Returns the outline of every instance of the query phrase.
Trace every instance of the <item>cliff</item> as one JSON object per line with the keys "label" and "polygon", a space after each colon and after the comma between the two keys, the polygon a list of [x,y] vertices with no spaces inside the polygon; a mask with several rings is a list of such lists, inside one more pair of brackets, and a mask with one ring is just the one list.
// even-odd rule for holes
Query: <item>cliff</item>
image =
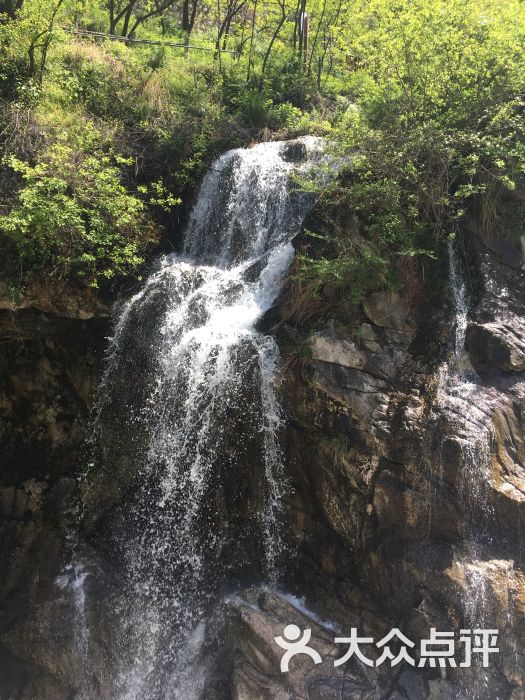
{"label": "cliff", "polygon": [[[487,238],[470,229],[465,254],[471,278],[476,280],[464,319],[452,293],[436,295],[428,284],[412,300],[392,292],[375,292],[360,307],[334,299],[329,288],[316,303],[324,313],[298,314],[297,290],[291,282],[281,302],[281,318],[276,327],[285,359],[281,390],[288,417],[286,448],[288,475],[292,488],[287,510],[294,554],[288,572],[290,585],[322,619],[334,621],[347,630],[352,626],[377,639],[395,626],[417,641],[433,627],[444,631],[481,624],[500,629],[500,652],[490,669],[449,669],[443,674],[400,666],[389,672],[355,665],[342,674],[330,667],[314,667],[307,657],[296,673],[271,679],[267,671],[278,664],[279,650],[270,648],[270,637],[281,632],[283,621],[313,627],[316,643],[331,657],[336,653],[329,630],[315,615],[302,615],[285,600],[254,593],[259,612],[250,612],[246,600],[238,606],[243,642],[236,645],[236,689],[238,698],[312,697],[409,698],[522,698],[525,597],[522,551],[525,505],[525,457],[523,431],[525,336],[525,281],[521,248],[504,236]],[[311,217],[318,233],[324,233],[323,222]],[[241,651],[252,645],[251,655]]]}
{"label": "cliff", "polygon": [[[274,330],[281,348],[280,395],[287,419],[281,435],[288,489],[285,504],[283,574],[276,588],[247,587],[225,601],[212,620],[216,627],[209,643],[219,657],[216,679],[205,686],[203,697],[272,700],[279,698],[380,698],[399,700],[496,697],[516,700],[523,696],[523,642],[525,634],[525,582],[521,546],[524,524],[525,279],[521,249],[505,236],[486,238],[470,227],[462,265],[452,247],[450,267],[442,266],[450,291],[434,290],[431,283],[414,285],[418,293],[375,292],[358,305],[340,299],[327,287],[309,314],[299,307],[293,273],[277,307],[263,321]],[[82,571],[75,570],[71,550],[79,547],[99,562],[108,554],[95,545],[99,518],[118,525],[133,493],[133,475],[124,449],[113,471],[98,472],[80,544],[74,544],[81,510],[77,478],[86,468],[89,416],[109,328],[107,307],[89,293],[68,291],[1,311],[2,361],[1,511],[2,559],[0,676],[2,692],[21,699],[54,700],[74,694],[83,661],[75,625],[81,625],[85,601],[72,599],[61,590],[61,575],[82,595]],[[313,629],[313,646],[332,660],[340,653],[333,642],[334,630],[354,627],[376,639],[397,626],[411,639],[422,639],[432,626],[444,631],[479,625],[499,628],[499,653],[488,668],[415,669],[407,666],[367,668],[353,661],[339,668],[299,658],[289,674],[278,674],[281,651],[272,640],[289,623]],[[92,678],[92,688],[102,687],[116,622],[98,609],[95,596],[90,604],[91,631],[100,677]],[[92,587],[110,601],[119,585],[118,573],[100,569]],[[216,495],[219,513],[229,506],[226,490]],[[121,376],[124,398],[136,390],[134,383]],[[314,214],[306,225],[323,232],[323,221]],[[468,269],[472,282],[469,299],[461,281]],[[259,545],[249,540],[244,545],[248,560]],[[246,494],[256,487],[256,475],[247,476]],[[239,512],[248,514],[257,504],[248,499]],[[304,235],[296,240],[296,249],[306,246]]]}

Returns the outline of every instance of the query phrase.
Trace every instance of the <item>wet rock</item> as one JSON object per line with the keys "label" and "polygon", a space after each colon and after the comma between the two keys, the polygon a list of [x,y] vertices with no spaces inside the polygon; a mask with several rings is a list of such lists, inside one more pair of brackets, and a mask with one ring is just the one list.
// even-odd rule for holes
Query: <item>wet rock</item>
{"label": "wet rock", "polygon": [[431,508],[435,508],[439,513],[439,517],[432,525],[433,534],[452,540],[456,538],[461,530],[461,521],[457,506],[447,498],[446,493],[428,493],[421,489],[410,488],[397,478],[389,470],[383,470],[380,474],[375,484],[373,505],[379,529],[385,531],[392,531],[392,527],[405,539],[421,539],[421,525],[426,519],[431,520]]}
{"label": "wet rock", "polygon": [[40,482],[34,479],[32,479],[15,486],[7,487],[0,489],[0,518],[27,521],[32,520],[41,509],[42,505],[42,492],[47,486],[46,482]]}
{"label": "wet rock", "polygon": [[96,317],[109,317],[110,313],[109,307],[90,287],[76,286],[66,282],[60,285],[41,280],[31,282],[22,297],[13,297],[9,295],[9,291],[4,284],[0,282],[0,309],[12,312],[32,309],[61,318],[87,320]]}
{"label": "wet rock", "polygon": [[[327,363],[358,370],[384,380],[392,379],[399,369],[399,365],[403,360],[407,343],[406,338],[400,336],[395,332],[376,333],[370,324],[363,324],[356,329],[356,340],[333,333],[315,333],[310,337],[311,359]],[[387,338],[391,342],[383,343]]]}
{"label": "wet rock", "polygon": [[402,671],[399,676],[398,681],[399,684],[403,689],[405,696],[408,700],[418,700],[427,696],[427,691],[423,677],[414,670],[409,668]]}
{"label": "wet rock", "polygon": [[466,346],[475,364],[485,366],[495,366],[506,372],[520,372],[525,370],[525,323],[520,321],[520,329],[508,325],[488,322],[484,324],[470,323],[467,330]]}
{"label": "wet rock", "polygon": [[466,334],[466,347],[470,354],[474,364],[482,372],[502,370],[504,372],[522,372],[525,368],[525,274],[517,265],[512,268],[486,251],[481,254],[479,272],[483,289],[483,293],[472,311]]}
{"label": "wet rock", "polygon": [[61,700],[72,696],[74,685],[71,680],[75,666],[71,630],[74,626],[75,611],[59,602],[61,593],[56,584],[65,556],[65,531],[72,521],[77,496],[77,471],[93,389],[98,379],[107,326],[101,320],[82,321],[42,314],[30,309],[20,309],[16,312],[0,312],[0,340],[3,348],[0,360],[0,563],[0,697],[22,700]]}
{"label": "wet rock", "polygon": [[427,696],[427,700],[456,700],[458,693],[458,689],[456,685],[450,681],[442,679],[437,680],[431,680],[429,683],[429,692]]}
{"label": "wet rock", "polygon": [[391,292],[376,292],[365,299],[363,303],[363,307],[366,314],[373,323],[378,326],[403,332],[410,332],[414,330],[413,323],[411,323],[411,309],[403,302],[398,294]]}
{"label": "wet rock", "polygon": [[[287,443],[292,484],[298,487],[289,503],[292,530],[299,529],[297,579],[307,570],[310,590],[323,591],[323,601],[336,596],[350,608],[357,589],[372,595],[371,609],[381,618],[395,617],[415,639],[427,636],[431,626],[450,631],[476,623],[500,628],[500,652],[486,677],[479,669],[458,669],[441,679],[409,670],[396,678],[391,692],[415,700],[421,698],[508,697],[525,683],[520,649],[525,639],[523,560],[520,543],[525,533],[525,423],[523,409],[525,402],[525,276],[519,266],[487,249],[477,240],[480,285],[468,317],[465,355],[440,366],[423,361],[416,346],[422,335],[435,344],[452,343],[453,321],[437,309],[425,308],[424,315],[408,308],[397,295],[379,292],[364,300],[361,319],[345,334],[345,313],[338,315],[336,298],[330,320],[311,329],[307,341],[312,353],[298,374],[289,372],[282,393],[290,419]],[[336,533],[327,557],[315,549],[328,533]],[[429,313],[442,321],[434,328],[424,324]],[[293,342],[301,343],[300,328]],[[472,532],[480,539],[469,543]],[[339,582],[352,582],[346,589]]]}
{"label": "wet rock", "polygon": [[385,430],[389,401],[389,383],[364,372],[354,369],[332,364],[315,361],[310,362],[305,372],[313,386],[332,399],[347,406],[351,414],[360,420],[366,422],[371,432]]}
{"label": "wet rock", "polygon": [[289,141],[284,145],[282,149],[281,156],[285,161],[293,163],[298,163],[307,160],[307,149],[305,144],[301,141],[297,140],[298,141]]}
{"label": "wet rock", "polygon": [[4,650],[0,655],[0,690],[2,698],[16,698],[16,700],[55,700],[68,697],[68,690],[55,678],[51,675],[43,672],[38,668],[28,663],[21,661]]}
{"label": "wet rock", "polygon": [[[334,698],[361,698],[371,700],[385,690],[386,676],[381,669],[367,669],[354,659],[339,667],[334,667],[334,660],[341,656],[341,648],[334,643],[335,630],[325,623],[294,606],[286,599],[273,593],[256,589],[249,589],[233,599],[228,605],[228,636],[232,644],[233,684],[235,700],[273,700],[277,698],[314,698],[318,700],[330,700]],[[301,630],[310,629],[312,633],[309,646],[319,653],[323,663],[315,664],[310,657],[302,654],[296,656],[290,661],[289,672],[281,674],[280,663],[283,651],[273,639],[277,636],[282,636],[284,628],[290,624],[296,624]]]}

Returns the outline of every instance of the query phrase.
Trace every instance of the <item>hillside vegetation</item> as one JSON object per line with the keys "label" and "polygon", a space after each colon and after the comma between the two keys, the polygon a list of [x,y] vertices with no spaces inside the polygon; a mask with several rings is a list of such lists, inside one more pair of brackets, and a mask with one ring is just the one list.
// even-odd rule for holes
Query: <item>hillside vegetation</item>
{"label": "hillside vegetation", "polygon": [[146,261],[166,243],[210,160],[222,150],[266,138],[286,138],[307,133],[324,135],[345,164],[335,182],[320,195],[320,206],[329,218],[342,210],[356,212],[361,223],[359,245],[336,224],[315,256],[301,256],[295,272],[314,297],[328,282],[356,301],[368,290],[387,285],[401,286],[441,252],[443,242],[458,231],[465,216],[475,214],[487,229],[512,197],[517,214],[516,236],[520,234],[519,211],[525,156],[522,94],[525,90],[525,6],[518,0],[410,0],[406,2],[323,0],[109,0],[86,2],[73,0],[1,0],[0,7],[0,241],[3,278],[9,294],[20,295],[33,280],[72,280],[88,286],[108,286],[129,275],[139,276]]}

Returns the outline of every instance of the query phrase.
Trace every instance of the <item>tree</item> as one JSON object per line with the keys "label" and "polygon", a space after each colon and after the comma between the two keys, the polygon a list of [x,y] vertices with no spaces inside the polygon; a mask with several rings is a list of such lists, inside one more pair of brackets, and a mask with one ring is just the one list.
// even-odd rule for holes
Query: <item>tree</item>
{"label": "tree", "polygon": [[0,0],[0,15],[5,15],[8,19],[14,20],[22,7],[24,0]]}
{"label": "tree", "polygon": [[30,73],[33,74],[36,68],[35,53],[38,48],[41,48],[40,58],[39,75],[38,73],[39,82],[42,82],[43,77],[46,65],[48,51],[52,38],[52,34],[54,27],[56,17],[64,1],[65,0],[58,0],[52,9],[46,27],[33,38],[28,51],[29,59]]}
{"label": "tree", "polygon": [[286,20],[287,12],[286,4],[286,0],[278,0],[278,4],[280,13],[277,23],[273,32],[271,38],[270,42],[264,55],[261,71],[261,80],[264,75],[266,68],[268,60],[275,42]]}
{"label": "tree", "polygon": [[13,14],[8,14],[8,21],[2,24],[4,35],[3,43],[7,56],[17,56],[16,60],[21,63],[20,58],[25,55],[26,68],[25,72],[31,77],[36,77],[41,84],[45,72],[48,50],[54,35],[57,16],[63,5],[65,0],[58,0],[48,3],[17,0],[9,4]]}
{"label": "tree", "polygon": [[[175,4],[176,0],[107,0],[107,8],[109,12],[109,34],[117,34],[126,38],[132,37],[138,28],[150,19],[162,17],[165,12]],[[198,0],[194,0],[195,4]]]}
{"label": "tree", "polygon": [[226,42],[234,19],[247,4],[247,0],[226,0],[226,4],[223,9],[219,0],[217,0],[217,12],[216,16],[217,26],[216,51],[215,56],[219,58],[219,63],[221,60],[221,50],[226,50]]}
{"label": "tree", "polygon": [[182,13],[182,28],[186,34],[185,40],[186,46],[186,51],[189,44],[190,38],[195,22],[199,5],[199,0],[183,0]]}

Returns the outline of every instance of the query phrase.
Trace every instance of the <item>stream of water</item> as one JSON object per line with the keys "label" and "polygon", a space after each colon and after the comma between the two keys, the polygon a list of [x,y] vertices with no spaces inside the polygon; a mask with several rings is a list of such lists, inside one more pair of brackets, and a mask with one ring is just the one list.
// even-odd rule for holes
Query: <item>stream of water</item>
{"label": "stream of water", "polygon": [[461,454],[461,469],[457,486],[464,510],[462,521],[463,540],[456,552],[456,557],[467,577],[465,594],[463,600],[463,611],[466,623],[472,627],[481,627],[489,624],[487,605],[487,585],[483,569],[475,564],[483,557],[482,551],[489,538],[486,528],[492,514],[492,505],[490,495],[490,466],[492,435],[491,423],[482,399],[483,390],[478,377],[471,365],[465,345],[468,311],[468,296],[453,238],[448,244],[449,276],[454,322],[452,339],[447,359],[439,370],[437,397],[437,407],[446,412],[447,420],[454,423],[454,431]]}
{"label": "stream of water", "polygon": [[[204,179],[186,230],[183,253],[162,258],[139,292],[121,307],[110,342],[94,418],[102,468],[122,474],[129,484],[123,503],[112,511],[104,530],[109,560],[116,562],[118,586],[124,593],[116,594],[111,604],[113,638],[106,687],[95,692],[118,700],[199,698],[207,678],[205,621],[217,600],[238,582],[255,577],[274,585],[278,580],[278,558],[283,554],[280,515],[284,484],[278,433],[282,418],[273,383],[279,356],[274,338],[258,329],[261,318],[274,305],[293,257],[292,241],[313,202],[313,195],[295,187],[291,176],[310,168],[321,148],[319,139],[305,138],[292,144],[266,143],[225,153],[214,163]],[[95,657],[86,627],[97,625],[86,620],[85,579],[90,575],[78,564],[62,577],[61,587],[70,586],[78,613],[80,649],[85,658],[86,677]],[[87,679],[85,697],[94,692]]]}

